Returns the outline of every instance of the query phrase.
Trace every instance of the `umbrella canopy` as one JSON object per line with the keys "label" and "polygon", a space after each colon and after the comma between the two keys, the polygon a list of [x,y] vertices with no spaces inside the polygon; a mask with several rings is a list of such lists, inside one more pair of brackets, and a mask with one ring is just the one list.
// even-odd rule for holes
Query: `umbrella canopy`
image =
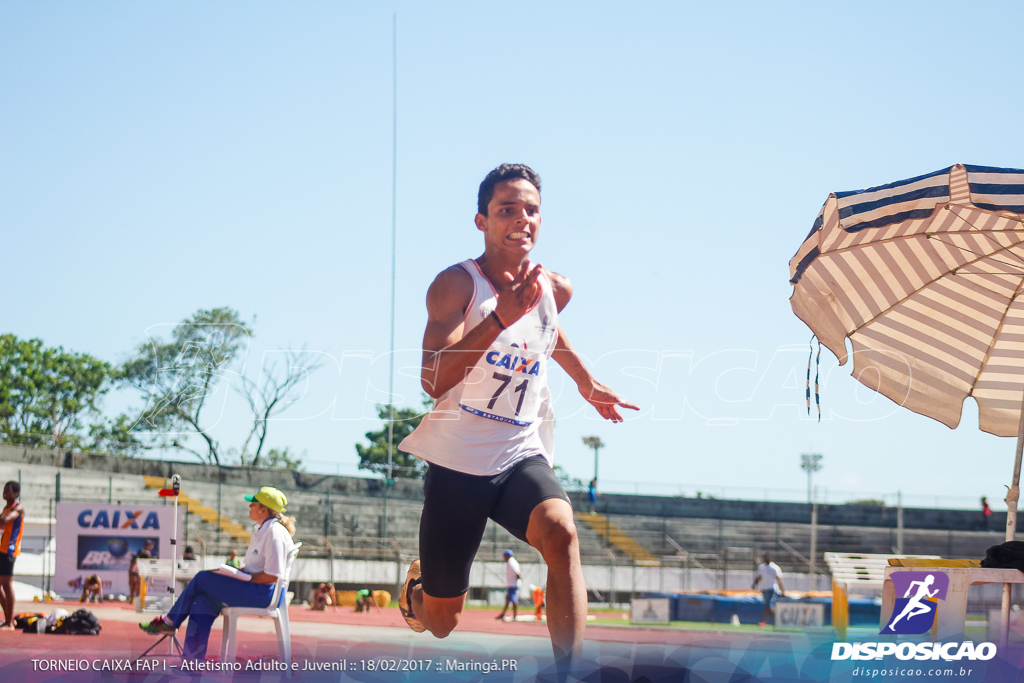
{"label": "umbrella canopy", "polygon": [[907,408],[956,428],[966,396],[973,396],[979,407],[981,430],[1000,436],[1018,435],[1024,389],[1024,253],[1024,170],[958,165],[940,171],[868,189],[830,194],[790,267],[793,310],[844,365],[848,359],[845,338],[851,339],[856,379]]}
{"label": "umbrella canopy", "polygon": [[[978,404],[981,429],[999,436],[1018,436],[1013,476],[1007,493],[1007,542],[1015,538],[1021,465],[1024,454],[1024,296],[1024,170],[958,165],[926,175],[863,190],[831,194],[790,265],[793,310],[844,365],[848,358],[845,339],[851,339],[856,379],[911,410],[953,427],[958,426],[965,397],[972,395]],[[1002,598],[1003,645],[1009,632],[1010,584],[1005,584]]]}

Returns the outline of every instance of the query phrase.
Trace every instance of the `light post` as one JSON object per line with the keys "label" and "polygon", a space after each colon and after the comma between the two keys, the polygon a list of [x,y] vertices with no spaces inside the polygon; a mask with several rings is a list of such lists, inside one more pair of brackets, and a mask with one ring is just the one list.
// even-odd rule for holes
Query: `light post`
{"label": "light post", "polygon": [[587,436],[582,439],[584,444],[589,447],[594,449],[594,480],[598,480],[598,456],[600,447],[601,449],[604,445],[600,438],[596,436]]}
{"label": "light post", "polygon": [[822,467],[821,460],[823,456],[820,454],[801,454],[801,469],[807,470],[808,484],[807,482],[808,503],[812,503],[812,476],[814,472],[819,471]]}

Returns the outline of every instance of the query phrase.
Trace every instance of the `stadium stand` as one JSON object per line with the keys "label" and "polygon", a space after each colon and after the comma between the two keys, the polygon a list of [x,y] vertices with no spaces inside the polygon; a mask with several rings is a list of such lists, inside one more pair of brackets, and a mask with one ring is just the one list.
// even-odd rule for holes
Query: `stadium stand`
{"label": "stadium stand", "polygon": [[[223,467],[0,445],[0,477],[20,480],[32,515],[45,517],[57,500],[160,503],[155,490],[165,486],[171,473],[181,474],[185,523],[183,544],[194,544],[201,555],[216,557],[243,550],[248,538],[248,505],[242,497],[262,485],[275,485],[289,496],[288,514],[297,518],[297,539],[305,543],[296,576],[296,591],[304,596],[306,583],[331,580],[344,589],[369,587],[394,593],[404,565],[417,554],[418,521],[422,500],[421,481],[397,479],[393,487],[385,488],[380,480],[276,470]],[[597,515],[580,514],[577,525],[587,582],[595,598],[604,601],[640,590],[741,589],[748,586],[758,557],[768,550],[787,574],[787,589],[829,586],[824,553],[893,553],[897,545],[896,514],[881,507],[858,505],[820,506],[816,565],[819,581],[808,578],[810,543],[810,506],[803,504],[604,494]],[[979,558],[998,540],[994,533],[973,530],[978,514],[972,510],[904,509],[903,553]],[[508,547],[525,560],[525,583],[543,583],[543,566],[534,550],[490,522],[475,563],[473,598],[505,582],[501,554]],[[570,492],[576,510],[587,510],[586,492]]]}

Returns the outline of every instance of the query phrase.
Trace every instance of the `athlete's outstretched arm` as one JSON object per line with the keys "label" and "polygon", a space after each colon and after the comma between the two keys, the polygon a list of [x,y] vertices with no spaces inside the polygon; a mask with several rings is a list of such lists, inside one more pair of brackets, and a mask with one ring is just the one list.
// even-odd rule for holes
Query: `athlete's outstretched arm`
{"label": "athlete's outstretched arm", "polygon": [[[471,276],[460,268],[454,267],[440,273],[428,290],[427,298],[428,320],[424,335],[421,385],[426,393],[437,400],[461,381],[500,334],[501,328],[492,315],[467,333],[464,327],[465,313],[472,297],[473,288]],[[538,279],[542,269],[539,265],[531,268],[528,260],[516,275],[506,274],[507,284],[499,293],[495,311],[506,327],[519,320],[536,302],[540,295]]]}
{"label": "athlete's outstretched arm", "polygon": [[579,390],[584,399],[594,406],[603,418],[616,422],[620,422],[624,419],[618,409],[620,407],[639,411],[639,406],[627,402],[620,397],[610,388],[597,381],[570,344],[562,328],[559,325],[556,346],[552,356],[566,372],[576,383]]}

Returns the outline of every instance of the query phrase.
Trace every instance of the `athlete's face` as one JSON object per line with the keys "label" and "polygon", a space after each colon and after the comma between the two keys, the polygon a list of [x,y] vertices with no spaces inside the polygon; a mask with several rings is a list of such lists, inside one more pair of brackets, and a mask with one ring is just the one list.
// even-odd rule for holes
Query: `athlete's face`
{"label": "athlete's face", "polygon": [[535,246],[541,224],[540,195],[536,187],[524,178],[500,182],[495,186],[493,196],[488,205],[488,215],[477,214],[475,219],[478,229],[484,233],[487,246],[501,252],[524,257]]}
{"label": "athlete's face", "polygon": [[17,500],[18,495],[14,493],[13,488],[9,486],[5,486],[3,490],[3,498],[7,503],[11,503]]}

